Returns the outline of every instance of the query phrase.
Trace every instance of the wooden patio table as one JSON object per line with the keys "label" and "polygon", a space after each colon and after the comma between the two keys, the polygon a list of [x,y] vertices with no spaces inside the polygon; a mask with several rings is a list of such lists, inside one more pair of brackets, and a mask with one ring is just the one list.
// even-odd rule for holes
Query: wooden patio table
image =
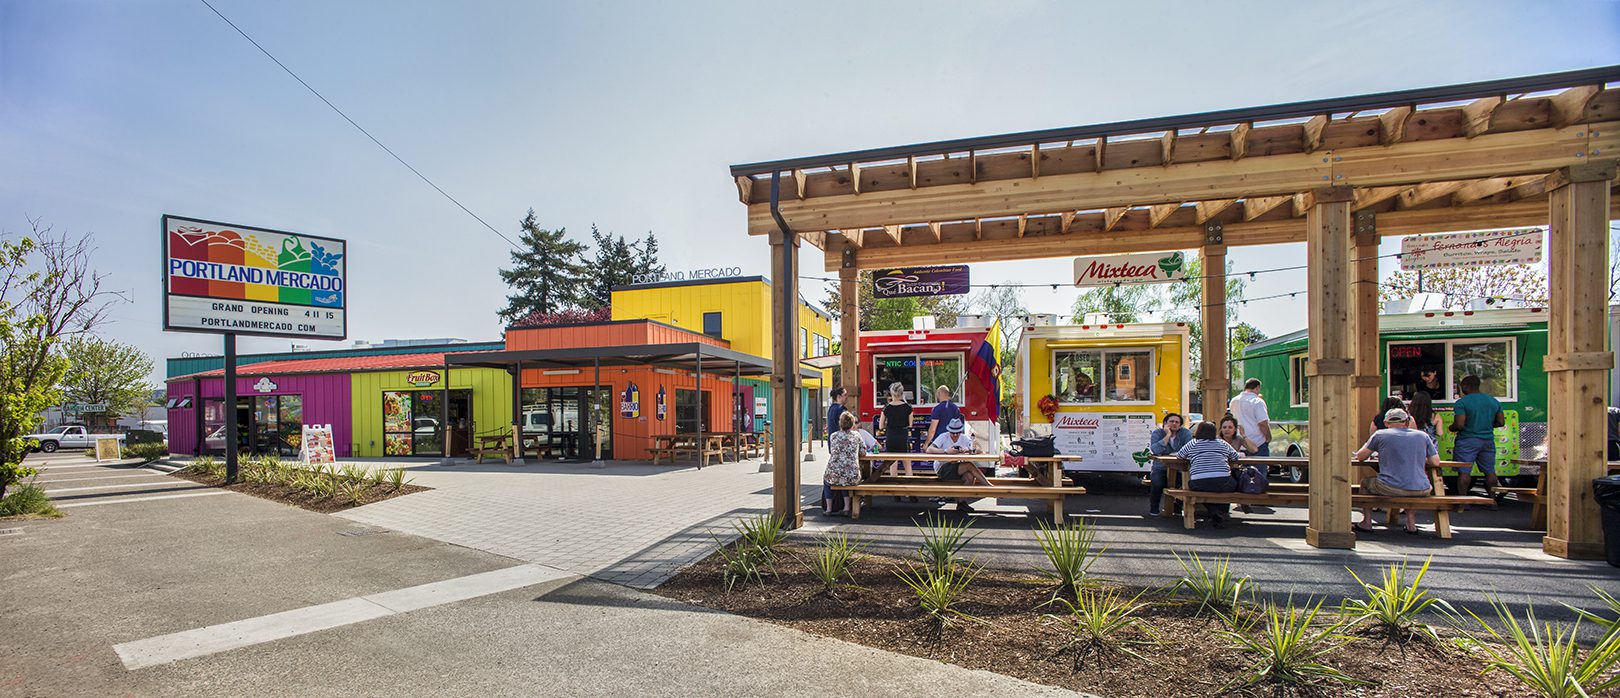
{"label": "wooden patio table", "polygon": [[[1536,486],[1531,501],[1532,506],[1531,515],[1531,528],[1544,530],[1546,526],[1547,461],[1543,459],[1513,459],[1513,463],[1521,466],[1534,465],[1539,467]],[[1608,461],[1607,470],[1609,474],[1620,474],[1620,461]],[[1498,488],[1518,492],[1520,488]]]}
{"label": "wooden patio table", "polygon": [[475,451],[476,463],[481,464],[483,460],[491,451],[498,452],[506,464],[511,464],[511,452],[508,446],[510,442],[510,435],[503,433],[477,436],[477,445]]}
{"label": "wooden patio table", "polygon": [[[1309,457],[1269,456],[1246,456],[1237,461],[1236,465],[1257,465],[1298,468],[1304,470],[1309,469]],[[1164,464],[1175,478],[1173,485],[1165,487],[1167,492],[1172,489],[1189,489],[1189,473],[1186,459],[1176,456],[1151,456],[1152,460]],[[1439,466],[1426,466],[1435,492],[1445,493],[1444,485],[1440,471],[1450,468],[1461,467],[1468,464],[1453,461],[1441,461]],[[1160,511],[1162,516],[1173,516],[1172,498],[1166,493],[1162,498]],[[1380,462],[1377,459],[1351,460],[1353,466],[1369,468],[1376,471]]]}

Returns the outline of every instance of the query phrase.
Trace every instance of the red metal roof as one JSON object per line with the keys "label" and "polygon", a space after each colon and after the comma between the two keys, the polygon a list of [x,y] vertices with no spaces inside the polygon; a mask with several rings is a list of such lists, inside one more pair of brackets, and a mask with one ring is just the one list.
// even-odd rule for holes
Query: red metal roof
{"label": "red metal roof", "polygon": [[[237,367],[237,373],[240,377],[271,375],[354,372],[396,370],[419,368],[440,368],[444,366],[444,352],[430,353],[354,356],[350,357],[299,359],[261,362]],[[223,368],[169,379],[171,382],[190,379],[223,377]],[[478,352],[452,352],[457,353],[482,353]]]}

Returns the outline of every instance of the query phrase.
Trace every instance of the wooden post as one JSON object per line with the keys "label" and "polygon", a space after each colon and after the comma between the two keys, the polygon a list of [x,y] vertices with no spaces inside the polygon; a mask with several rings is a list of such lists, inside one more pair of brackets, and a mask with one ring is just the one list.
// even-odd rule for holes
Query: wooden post
{"label": "wooden post", "polygon": [[1606,475],[1606,417],[1608,373],[1614,366],[1613,353],[1606,350],[1609,186],[1616,173],[1614,161],[1560,169],[1548,177],[1550,220],[1550,288],[1549,347],[1544,366],[1549,375],[1549,456],[1547,464],[1547,532],[1542,545],[1547,554],[1574,559],[1594,559],[1604,557],[1600,513],[1592,492],[1592,479]]}
{"label": "wooden post", "polygon": [[[1359,211],[1354,213],[1352,223],[1354,227],[1350,253],[1355,272],[1351,292],[1354,307],[1351,316],[1351,332],[1356,370],[1352,380],[1354,395],[1354,433],[1358,445],[1370,437],[1373,419],[1385,395],[1384,381],[1382,377],[1379,332],[1378,238],[1374,211]],[[1446,399],[1444,395],[1431,395],[1436,401]]]}
{"label": "wooden post", "polygon": [[522,400],[521,396],[522,388],[522,369],[521,362],[512,364],[508,371],[511,378],[512,400],[512,454],[516,462],[520,464],[524,463],[524,454],[522,448]]}
{"label": "wooden post", "polygon": [[1223,241],[1220,224],[1210,223],[1205,226],[1206,237],[1203,252],[1202,302],[1201,315],[1202,325],[1201,396],[1205,418],[1217,422],[1227,408],[1230,386],[1227,335],[1226,257],[1228,252]]}
{"label": "wooden post", "polygon": [[797,236],[789,232],[778,230],[770,233],[772,256],[772,317],[773,339],[772,386],[774,403],[773,512],[782,519],[786,528],[797,528],[803,525],[799,491],[799,454],[798,377],[799,355],[798,342],[799,328],[797,286],[797,257],[799,242]]}
{"label": "wooden post", "polygon": [[1353,371],[1350,295],[1351,188],[1327,187],[1314,191],[1315,202],[1307,214],[1309,376],[1311,381],[1309,415],[1311,441],[1310,458],[1309,521],[1305,539],[1311,546],[1327,548],[1354,548],[1355,537],[1351,530],[1351,457],[1355,448],[1354,408],[1350,383]]}
{"label": "wooden post", "polygon": [[[863,384],[858,375],[859,294],[858,269],[853,266],[846,266],[839,269],[840,297],[840,341],[841,345],[840,384],[852,398],[851,404],[857,405],[855,412],[858,418],[863,393],[862,388]],[[829,429],[837,427],[829,425]]]}

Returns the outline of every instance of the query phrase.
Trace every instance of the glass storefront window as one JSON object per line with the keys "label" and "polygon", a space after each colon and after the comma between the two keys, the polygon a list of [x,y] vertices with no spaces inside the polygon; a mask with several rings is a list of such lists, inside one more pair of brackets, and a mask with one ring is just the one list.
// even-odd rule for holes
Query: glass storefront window
{"label": "glass storefront window", "polygon": [[1062,403],[1087,404],[1149,402],[1153,401],[1153,384],[1155,375],[1152,350],[1143,348],[1125,348],[1123,349],[1054,351],[1053,393]]}
{"label": "glass storefront window", "polygon": [[928,403],[933,403],[933,390],[942,385],[951,388],[955,401],[959,403],[963,400],[962,361],[960,357],[925,357],[919,357],[918,386],[929,395],[924,399]]}
{"label": "glass storefront window", "polygon": [[1389,390],[1409,400],[1418,392],[1428,392],[1435,401],[1453,401],[1460,396],[1460,383],[1465,376],[1474,375],[1481,379],[1481,391],[1503,400],[1516,400],[1516,358],[1513,339],[1467,339],[1420,342],[1392,342],[1387,347]]}
{"label": "glass storefront window", "polygon": [[1144,350],[1135,351],[1108,351],[1104,354],[1108,380],[1108,401],[1125,402],[1150,402],[1152,398],[1152,352]]}
{"label": "glass storefront window", "polygon": [[1388,371],[1391,393],[1398,392],[1408,400],[1418,392],[1428,392],[1433,400],[1443,401],[1452,399],[1446,373],[1446,344],[1442,342],[1400,343],[1391,342],[1388,346]]}
{"label": "glass storefront window", "polygon": [[1453,382],[1459,386],[1464,376],[1475,375],[1481,379],[1481,392],[1502,399],[1512,397],[1511,375],[1509,368],[1511,358],[1508,341],[1476,341],[1454,341],[1451,346]]}
{"label": "glass storefront window", "polygon": [[204,404],[204,449],[213,452],[222,452],[225,448],[225,414],[224,403],[222,399],[205,399]]}
{"label": "glass storefront window", "polygon": [[279,398],[278,420],[281,436],[280,447],[284,455],[297,455],[301,446],[302,428],[302,407],[301,396],[295,395],[286,395]]}
{"label": "glass storefront window", "polygon": [[407,456],[413,454],[413,434],[411,393],[406,391],[384,391],[383,399],[384,456]]}
{"label": "glass storefront window", "polygon": [[1053,393],[1061,403],[1095,404],[1101,401],[1100,391],[1097,386],[1102,372],[1102,353],[1098,351],[1056,351],[1054,355],[1054,388]]}
{"label": "glass storefront window", "polygon": [[874,405],[881,405],[887,401],[890,386],[897,382],[901,384],[905,392],[905,401],[915,404],[917,396],[917,356],[878,356],[875,361],[876,387],[873,392]]}
{"label": "glass storefront window", "polygon": [[[1308,363],[1308,357],[1304,355],[1291,356],[1291,374],[1290,378],[1291,388],[1291,404],[1295,406],[1303,406],[1308,405],[1310,396],[1309,389],[1309,378],[1306,371]],[[1233,375],[1244,375],[1239,372]]]}
{"label": "glass storefront window", "polygon": [[880,407],[887,402],[890,385],[897,382],[903,386],[906,401],[918,406],[930,406],[935,404],[935,390],[942,384],[953,391],[953,400],[959,403],[963,402],[963,360],[959,354],[924,354],[920,355],[882,355],[875,357],[875,384],[873,404]]}

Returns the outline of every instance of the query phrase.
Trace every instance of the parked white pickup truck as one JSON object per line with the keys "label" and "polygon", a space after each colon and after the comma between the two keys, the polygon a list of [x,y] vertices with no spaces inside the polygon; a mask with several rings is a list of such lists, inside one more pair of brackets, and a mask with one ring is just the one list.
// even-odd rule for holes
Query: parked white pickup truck
{"label": "parked white pickup truck", "polygon": [[27,435],[22,438],[37,443],[37,450],[48,453],[63,449],[86,449],[93,448],[97,438],[105,438],[114,437],[121,441],[125,438],[123,434],[90,434],[84,426],[62,426],[47,432]]}

